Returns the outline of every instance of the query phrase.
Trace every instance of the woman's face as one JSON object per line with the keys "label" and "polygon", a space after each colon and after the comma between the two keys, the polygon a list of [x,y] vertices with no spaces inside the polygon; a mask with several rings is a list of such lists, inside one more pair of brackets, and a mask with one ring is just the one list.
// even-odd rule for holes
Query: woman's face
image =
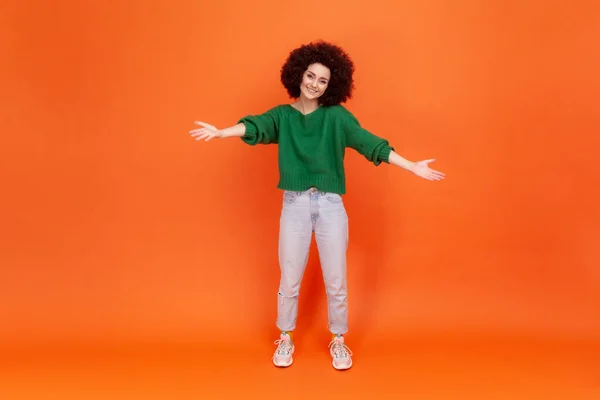
{"label": "woman's face", "polygon": [[308,66],[307,70],[304,72],[301,87],[301,95],[310,100],[318,99],[325,91],[327,89],[330,78],[330,69],[319,63],[315,63]]}

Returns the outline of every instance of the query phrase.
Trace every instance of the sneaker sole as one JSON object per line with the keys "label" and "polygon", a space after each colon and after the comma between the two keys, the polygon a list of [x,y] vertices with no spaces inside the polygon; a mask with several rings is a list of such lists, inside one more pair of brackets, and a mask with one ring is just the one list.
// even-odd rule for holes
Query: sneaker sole
{"label": "sneaker sole", "polygon": [[290,358],[290,359],[289,363],[279,363],[274,360],[273,359],[273,363],[276,367],[283,368],[291,366],[293,362],[293,358]]}
{"label": "sneaker sole", "polygon": [[351,360],[350,363],[346,365],[347,364],[336,365],[336,363],[334,362],[332,362],[332,366],[337,370],[346,370],[351,368],[353,364],[353,363]]}

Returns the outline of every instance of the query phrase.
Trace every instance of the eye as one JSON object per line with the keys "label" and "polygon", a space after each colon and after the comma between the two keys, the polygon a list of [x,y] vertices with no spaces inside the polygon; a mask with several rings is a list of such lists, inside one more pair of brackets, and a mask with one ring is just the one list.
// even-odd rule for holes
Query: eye
{"label": "eye", "polygon": [[321,84],[325,85],[326,83],[327,85],[327,81],[321,81]]}

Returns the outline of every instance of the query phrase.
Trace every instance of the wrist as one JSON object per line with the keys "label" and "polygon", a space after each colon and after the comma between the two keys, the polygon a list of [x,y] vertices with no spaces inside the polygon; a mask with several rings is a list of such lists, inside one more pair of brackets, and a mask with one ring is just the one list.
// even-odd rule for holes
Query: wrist
{"label": "wrist", "polygon": [[217,130],[217,135],[221,138],[238,137],[242,137],[245,135],[246,129],[245,125],[243,123],[239,123],[239,124],[225,128]]}

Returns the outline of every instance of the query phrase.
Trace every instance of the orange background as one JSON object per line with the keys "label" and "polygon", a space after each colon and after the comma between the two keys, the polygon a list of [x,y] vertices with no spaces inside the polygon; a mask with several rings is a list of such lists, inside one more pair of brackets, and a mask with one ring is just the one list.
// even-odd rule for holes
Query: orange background
{"label": "orange background", "polygon": [[[437,158],[432,167],[447,173],[446,181],[431,183],[385,163],[376,168],[352,150],[347,155],[348,194],[344,197],[350,220],[349,275],[350,311],[349,343],[368,351],[367,345],[395,335],[496,335],[594,339],[600,335],[600,271],[598,191],[600,178],[595,160],[599,147],[600,8],[594,1],[458,1],[280,2],[229,1],[17,2],[4,3],[0,17],[2,139],[0,165],[2,187],[0,249],[0,340],[6,345],[71,341],[165,341],[224,342],[235,336],[247,344],[276,339],[277,241],[281,194],[277,189],[277,147],[249,147],[237,139],[196,142],[188,136],[195,119],[226,128],[243,115],[260,113],[288,99],[279,79],[279,69],[292,48],[320,38],[343,45],[356,63],[356,91],[347,106],[368,130],[391,141],[398,153],[412,160]],[[298,335],[311,335],[326,346],[326,300],[314,244],[301,292]]]}

